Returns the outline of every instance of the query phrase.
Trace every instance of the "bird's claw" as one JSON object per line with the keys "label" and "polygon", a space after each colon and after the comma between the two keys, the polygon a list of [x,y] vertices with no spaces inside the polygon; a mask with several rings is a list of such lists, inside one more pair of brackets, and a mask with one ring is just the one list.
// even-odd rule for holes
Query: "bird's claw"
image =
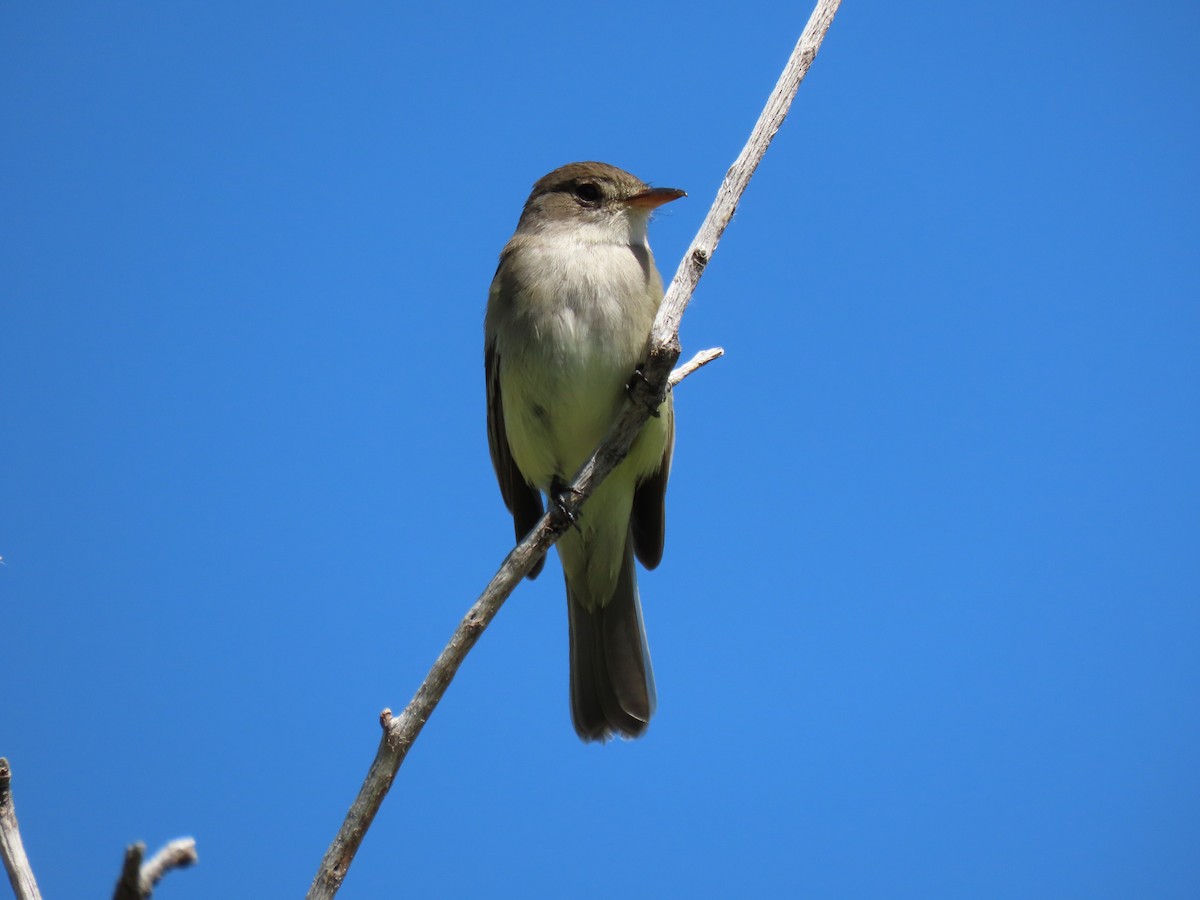
{"label": "bird's claw", "polygon": [[[634,371],[632,376],[626,387],[627,394],[633,399],[637,399],[635,395],[635,386],[639,381],[648,385],[649,383],[640,365]],[[656,418],[661,418],[660,408],[662,400],[646,400],[642,401],[649,407],[651,417]]]}
{"label": "bird's claw", "polygon": [[581,492],[557,477],[552,480],[549,494],[549,498],[568,523],[578,531],[580,530],[579,521],[579,513],[572,508],[571,499],[580,496]]}

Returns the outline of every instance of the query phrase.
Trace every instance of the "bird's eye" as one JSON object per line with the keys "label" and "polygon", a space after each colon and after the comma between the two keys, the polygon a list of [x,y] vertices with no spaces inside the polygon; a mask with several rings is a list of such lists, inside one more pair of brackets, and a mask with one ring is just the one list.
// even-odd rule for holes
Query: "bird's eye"
{"label": "bird's eye", "polygon": [[598,204],[602,196],[600,188],[596,184],[590,183],[583,183],[576,186],[574,193],[578,200],[587,205],[594,205]]}

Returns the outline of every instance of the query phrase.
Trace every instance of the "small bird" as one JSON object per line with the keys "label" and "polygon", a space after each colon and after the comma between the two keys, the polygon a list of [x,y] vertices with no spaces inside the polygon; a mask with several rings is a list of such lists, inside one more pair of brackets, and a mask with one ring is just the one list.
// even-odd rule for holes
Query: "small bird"
{"label": "small bird", "polygon": [[[686,194],[672,188],[653,188],[619,168],[600,162],[577,162],[553,170],[534,185],[512,237],[503,250],[489,293],[485,323],[485,355],[489,448],[504,502],[513,516],[516,539],[521,540],[543,515],[542,492],[557,503],[576,473],[608,431],[625,399],[628,381],[645,358],[649,333],[663,296],[663,285],[648,244],[648,223],[653,210]],[[574,524],[557,542],[566,582],[570,643],[570,697],[574,727],[583,741],[603,741],[615,735],[631,738],[642,735],[655,709],[656,693],[635,574],[634,555],[650,570],[660,562],[664,548],[665,494],[674,443],[673,405],[669,396],[645,425],[625,459],[594,492]],[[541,561],[528,577],[537,577]]]}

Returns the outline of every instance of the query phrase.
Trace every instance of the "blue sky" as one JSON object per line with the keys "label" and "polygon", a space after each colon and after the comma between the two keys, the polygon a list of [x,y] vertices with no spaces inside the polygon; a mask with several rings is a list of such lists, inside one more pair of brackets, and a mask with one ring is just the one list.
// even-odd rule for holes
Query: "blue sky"
{"label": "blue sky", "polygon": [[[1200,890],[1200,415],[1200,90],[1195,69],[1200,10],[1194,3],[922,4],[847,2],[707,272],[682,327],[685,353],[720,344],[729,354],[681,387],[665,561],[641,579],[660,707],[643,741],[581,746],[568,721],[564,590],[556,561],[515,594],[470,657],[409,758],[354,866],[341,896],[507,896],[1116,897],[1194,898]],[[482,317],[488,281],[533,180],[568,160],[602,159],[691,194],[656,217],[651,240],[669,278],[799,34],[810,9],[750,0],[729,16],[675,3],[429,7],[270,3],[9,5],[0,18],[0,556],[0,753],[11,758],[25,843],[47,897],[99,896],[115,881],[124,844],[195,835],[202,863],[159,887],[162,898],[301,896],[374,755],[381,707],[402,708],[457,621],[510,547],[510,525],[491,474],[483,420]]]}

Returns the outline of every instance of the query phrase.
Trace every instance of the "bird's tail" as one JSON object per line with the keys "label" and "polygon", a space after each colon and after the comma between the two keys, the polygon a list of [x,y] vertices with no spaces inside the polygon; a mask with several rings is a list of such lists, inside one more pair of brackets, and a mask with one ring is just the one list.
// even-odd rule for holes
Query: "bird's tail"
{"label": "bird's tail", "polygon": [[576,731],[584,741],[604,741],[616,734],[634,739],[644,733],[656,705],[656,692],[637,586],[632,539],[627,536],[621,568],[614,593],[607,604],[590,610],[573,594],[569,581],[567,587],[570,639],[570,689],[572,716]]}

